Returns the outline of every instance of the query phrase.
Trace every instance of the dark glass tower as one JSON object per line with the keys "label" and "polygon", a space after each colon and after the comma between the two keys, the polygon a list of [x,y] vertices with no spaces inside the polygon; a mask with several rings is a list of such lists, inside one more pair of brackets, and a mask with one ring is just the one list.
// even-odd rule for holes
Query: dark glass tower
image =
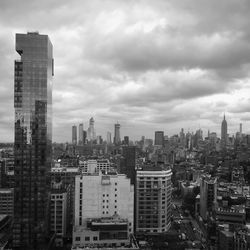
{"label": "dark glass tower", "polygon": [[52,123],[52,87],[53,65],[52,45],[47,35],[39,35],[38,32],[23,34],[16,34],[16,50],[21,57],[20,60],[15,61],[14,105],[15,111],[15,149],[14,153],[15,161],[15,189],[13,239],[13,249],[43,249],[46,242],[48,205],[49,180],[47,175],[51,165]]}

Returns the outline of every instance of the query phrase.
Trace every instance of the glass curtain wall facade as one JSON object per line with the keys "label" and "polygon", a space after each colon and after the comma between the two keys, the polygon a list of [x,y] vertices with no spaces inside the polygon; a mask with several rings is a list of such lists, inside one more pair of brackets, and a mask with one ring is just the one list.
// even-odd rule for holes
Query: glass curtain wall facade
{"label": "glass curtain wall facade", "polygon": [[16,34],[16,50],[21,58],[15,62],[14,97],[15,119],[15,140],[14,147],[15,169],[14,219],[13,230],[13,249],[44,249],[48,226],[47,224],[48,212],[49,191],[50,183],[48,175],[51,165],[52,133],[52,90],[53,64],[53,47],[47,35],[39,35],[38,32],[23,34]]}

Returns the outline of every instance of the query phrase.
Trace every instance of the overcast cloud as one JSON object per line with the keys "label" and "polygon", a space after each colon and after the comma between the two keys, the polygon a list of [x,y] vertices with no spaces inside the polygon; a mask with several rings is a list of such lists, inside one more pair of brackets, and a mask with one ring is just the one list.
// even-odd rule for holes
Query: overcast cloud
{"label": "overcast cloud", "polygon": [[94,117],[97,133],[106,138],[106,131],[113,131],[113,124],[119,121],[121,125],[121,136],[128,135],[133,139],[138,139],[143,135],[149,138],[153,138],[155,130],[163,130],[169,135],[179,132],[182,127],[186,132],[202,128],[206,134],[208,129],[220,133],[220,126],[224,111],[227,117],[229,133],[234,133],[239,130],[239,123],[243,123],[243,131],[250,134],[250,109],[250,0],[219,0],[201,0],[197,1],[183,0],[125,0],[72,0],[42,0],[0,0],[0,7],[0,119],[0,141],[13,141],[14,133],[14,107],[13,103],[14,61],[19,56],[15,51],[15,33],[25,33],[29,31],[38,31],[42,34],[48,34],[54,47],[55,71],[53,86],[53,140],[59,142],[71,141],[71,125],[82,123],[87,130],[89,117]]}

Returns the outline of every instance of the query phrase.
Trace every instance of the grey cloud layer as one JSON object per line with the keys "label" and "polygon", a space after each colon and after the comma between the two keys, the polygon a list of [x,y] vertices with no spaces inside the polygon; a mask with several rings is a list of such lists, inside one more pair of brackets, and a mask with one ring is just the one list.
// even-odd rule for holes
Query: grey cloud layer
{"label": "grey cloud layer", "polygon": [[54,140],[59,141],[70,140],[71,124],[84,121],[85,128],[89,118],[95,115],[98,133],[105,135],[107,130],[113,130],[113,124],[118,120],[123,124],[123,132],[137,139],[143,130],[146,136],[152,136],[154,129],[163,129],[176,133],[180,127],[194,127],[198,124],[206,126],[211,125],[213,130],[219,130],[220,117],[225,110],[235,116],[232,122],[248,121],[249,99],[234,98],[235,94],[241,95],[249,91],[250,53],[250,3],[246,0],[239,1],[229,0],[213,1],[201,0],[197,1],[181,0],[134,1],[110,0],[67,1],[1,0],[0,5],[0,50],[3,60],[0,60],[0,72],[1,124],[0,129],[3,140],[12,140],[14,132],[10,129],[6,134],[6,123],[13,124],[13,61],[17,56],[14,52],[14,33],[38,30],[49,35],[54,46],[55,72],[53,100],[54,112]]}

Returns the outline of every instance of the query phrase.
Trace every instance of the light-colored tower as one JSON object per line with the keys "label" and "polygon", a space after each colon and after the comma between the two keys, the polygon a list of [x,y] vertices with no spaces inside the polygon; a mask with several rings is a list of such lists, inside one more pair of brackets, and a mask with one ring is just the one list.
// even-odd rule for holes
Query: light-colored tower
{"label": "light-colored tower", "polygon": [[120,132],[120,124],[118,123],[117,122],[114,126],[114,144],[116,145],[120,145],[121,141]]}
{"label": "light-colored tower", "polygon": [[172,186],[171,177],[172,173],[170,168],[159,166],[145,166],[142,170],[138,170],[136,176],[136,233],[163,233],[169,230],[171,223],[171,198]]}
{"label": "light-colored tower", "polygon": [[222,148],[226,148],[227,142],[227,122],[225,118],[225,113],[224,116],[221,126],[221,144]]}
{"label": "light-colored tower", "polygon": [[77,127],[78,126],[74,125],[72,127],[72,144],[76,145],[77,143]]}
{"label": "light-colored tower", "polygon": [[83,135],[83,124],[81,124],[83,123],[79,124],[79,142],[78,140],[79,145],[83,145],[83,138],[84,140]]}

